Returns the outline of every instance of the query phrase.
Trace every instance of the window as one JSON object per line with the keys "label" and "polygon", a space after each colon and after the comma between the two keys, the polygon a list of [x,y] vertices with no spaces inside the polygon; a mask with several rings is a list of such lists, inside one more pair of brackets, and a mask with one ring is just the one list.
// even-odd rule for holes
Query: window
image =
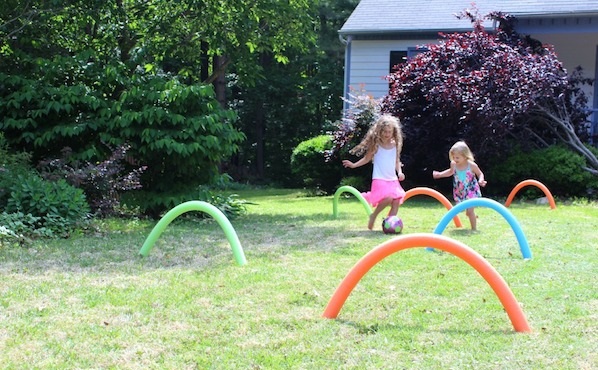
{"label": "window", "polygon": [[409,60],[416,56],[418,54],[427,51],[427,48],[410,47],[405,51],[390,51],[390,58],[389,73],[394,72],[396,66]]}
{"label": "window", "polygon": [[396,65],[404,63],[407,59],[407,55],[408,55],[407,51],[390,51],[390,62],[389,71],[390,73],[394,72],[394,69]]}

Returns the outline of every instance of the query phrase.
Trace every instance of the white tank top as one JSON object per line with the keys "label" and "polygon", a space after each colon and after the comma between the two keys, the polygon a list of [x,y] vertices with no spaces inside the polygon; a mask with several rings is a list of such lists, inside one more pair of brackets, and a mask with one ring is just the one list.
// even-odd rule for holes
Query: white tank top
{"label": "white tank top", "polygon": [[391,181],[394,180],[399,180],[396,171],[396,146],[390,149],[386,149],[382,147],[378,147],[378,149],[373,158],[373,172],[372,179],[379,179]]}

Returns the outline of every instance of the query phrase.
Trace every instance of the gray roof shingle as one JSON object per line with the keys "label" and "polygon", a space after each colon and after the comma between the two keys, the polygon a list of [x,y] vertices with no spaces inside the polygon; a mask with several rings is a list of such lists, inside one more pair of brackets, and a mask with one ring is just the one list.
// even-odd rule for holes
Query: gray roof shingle
{"label": "gray roof shingle", "polygon": [[[465,19],[461,20],[457,19],[454,15],[474,6],[471,0],[361,0],[339,32],[344,34],[399,32],[459,31],[472,29],[469,21]],[[482,16],[492,11],[501,11],[519,17],[553,16],[598,15],[598,0],[480,0],[474,3]],[[486,26],[490,25],[485,21]]]}

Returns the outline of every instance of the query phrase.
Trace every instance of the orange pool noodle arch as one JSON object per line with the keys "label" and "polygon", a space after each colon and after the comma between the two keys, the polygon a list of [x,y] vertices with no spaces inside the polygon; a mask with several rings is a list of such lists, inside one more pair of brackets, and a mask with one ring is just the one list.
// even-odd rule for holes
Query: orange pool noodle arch
{"label": "orange pool noodle arch", "polygon": [[500,274],[479,254],[463,243],[441,235],[421,233],[416,233],[396,237],[374,248],[358,261],[342,281],[331,298],[322,316],[331,319],[336,318],[346,300],[354,288],[365,274],[374,266],[389,255],[402,250],[416,247],[429,246],[451,253],[460,258],[476,269],[479,274],[487,281],[499,299],[506,311],[516,332],[532,332],[514,295]]}
{"label": "orange pool noodle arch", "polygon": [[509,207],[514,198],[518,191],[527,186],[534,186],[538,188],[543,191],[549,202],[551,209],[556,209],[556,204],[554,198],[549,190],[544,184],[539,181],[531,179],[527,179],[522,181],[516,185],[510,193],[505,203],[505,207]]}
{"label": "orange pool noodle arch", "polygon": [[[448,199],[441,193],[431,188],[425,187],[418,187],[407,190],[405,195],[404,200],[405,201],[411,197],[418,195],[427,195],[432,197],[436,199],[442,203],[446,208],[448,210],[452,209],[452,205]],[[458,216],[456,215],[453,219],[455,226],[459,228],[463,226]]]}

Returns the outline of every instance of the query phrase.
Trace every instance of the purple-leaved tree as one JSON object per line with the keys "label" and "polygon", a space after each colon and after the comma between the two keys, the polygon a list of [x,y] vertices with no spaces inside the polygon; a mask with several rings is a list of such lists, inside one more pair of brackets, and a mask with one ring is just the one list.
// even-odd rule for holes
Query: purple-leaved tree
{"label": "purple-leaved tree", "polygon": [[[406,164],[424,169],[446,162],[446,152],[430,148],[449,147],[455,140],[466,139],[480,157],[506,154],[512,145],[543,147],[557,143],[563,143],[586,159],[586,170],[598,176],[598,158],[584,143],[588,134],[588,120],[587,99],[580,87],[580,83],[592,83],[577,70],[569,76],[550,45],[543,45],[538,41],[516,33],[513,27],[515,18],[497,11],[481,18],[475,9],[458,15],[472,20],[473,30],[467,33],[441,34],[440,43],[427,45],[426,50],[404,64],[398,65],[388,77],[391,87],[389,93],[381,102],[381,110],[398,116],[402,120],[406,139],[403,159]],[[482,19],[494,19],[499,25],[497,33],[487,33],[483,26]]]}

